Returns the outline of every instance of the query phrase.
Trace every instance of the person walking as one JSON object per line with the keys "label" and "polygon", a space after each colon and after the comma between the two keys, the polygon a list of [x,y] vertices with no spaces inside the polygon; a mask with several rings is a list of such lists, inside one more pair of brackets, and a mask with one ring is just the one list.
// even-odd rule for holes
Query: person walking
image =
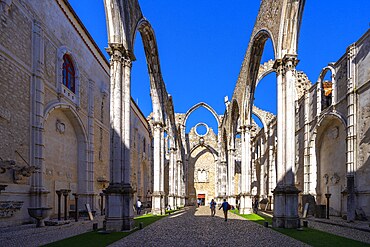
{"label": "person walking", "polygon": [[216,211],[215,212],[216,208],[216,203],[213,198],[210,203],[211,215],[213,217],[215,215]]}
{"label": "person walking", "polygon": [[226,221],[227,221],[227,217],[228,211],[231,207],[226,200],[225,198],[223,201],[223,202],[219,208],[219,211],[222,207],[223,209],[225,220]]}
{"label": "person walking", "polygon": [[141,199],[138,199],[136,205],[137,214],[140,215],[141,213],[142,204],[140,200]]}
{"label": "person walking", "polygon": [[259,204],[258,197],[255,197],[255,199],[253,205],[253,210],[256,215],[258,212],[258,208]]}

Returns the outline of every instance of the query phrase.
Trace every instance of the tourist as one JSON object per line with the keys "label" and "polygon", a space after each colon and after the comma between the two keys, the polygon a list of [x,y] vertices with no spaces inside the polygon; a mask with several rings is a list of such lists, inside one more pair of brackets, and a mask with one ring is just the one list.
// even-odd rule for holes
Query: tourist
{"label": "tourist", "polygon": [[136,207],[137,213],[139,216],[141,213],[142,204],[139,198],[137,201]]}
{"label": "tourist", "polygon": [[253,210],[256,215],[258,212],[258,208],[259,202],[258,201],[258,197],[255,197],[255,199],[253,205]]}
{"label": "tourist", "polygon": [[217,212],[215,211],[216,205],[216,203],[213,198],[210,203],[211,214],[212,218],[215,214]]}
{"label": "tourist", "polygon": [[197,206],[200,207],[201,203],[201,199],[198,198],[197,202]]}
{"label": "tourist", "polygon": [[231,207],[226,200],[227,199],[224,199],[222,204],[219,208],[219,211],[222,207],[223,209],[225,220],[226,221],[227,221],[227,217],[228,211]]}

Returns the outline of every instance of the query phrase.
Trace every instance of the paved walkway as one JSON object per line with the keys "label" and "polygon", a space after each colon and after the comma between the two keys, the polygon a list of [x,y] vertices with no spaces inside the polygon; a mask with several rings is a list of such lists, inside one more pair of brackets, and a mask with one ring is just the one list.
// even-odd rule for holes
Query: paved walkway
{"label": "paved walkway", "polygon": [[[225,223],[222,211],[217,210],[215,218],[210,216],[210,209],[206,207],[195,208],[191,207],[180,213],[169,216],[154,223],[146,227],[111,245],[112,246],[143,246],[147,247],[154,246],[158,247],[175,246],[269,246],[308,246],[303,243],[281,234],[271,229],[246,220],[239,216],[229,213],[229,220]],[[57,226],[49,226],[41,228],[36,228],[34,224],[12,227],[0,228],[0,247],[10,247],[26,246],[28,247],[39,246],[86,232],[91,231],[93,227],[93,223],[97,223],[100,229],[102,226],[103,216],[97,216],[92,223],[90,220],[82,220],[65,225]],[[370,233],[365,231],[369,225],[364,222],[357,222],[348,224],[338,218],[332,218],[326,222],[315,222],[314,217],[309,220],[309,227],[315,228],[338,235],[357,240],[370,244]],[[362,231],[352,228],[358,228],[363,227]]]}
{"label": "paved walkway", "polygon": [[225,246],[308,246],[303,243],[257,224],[246,220],[239,216],[229,213],[229,219],[226,223],[223,218],[223,211],[218,209],[215,217],[210,217],[210,209],[204,206],[197,209],[190,208],[184,212],[167,217],[152,224],[142,230],[136,232],[121,240],[114,243],[109,247],[124,246],[132,247],[137,246],[143,246],[147,247],[152,246]]}

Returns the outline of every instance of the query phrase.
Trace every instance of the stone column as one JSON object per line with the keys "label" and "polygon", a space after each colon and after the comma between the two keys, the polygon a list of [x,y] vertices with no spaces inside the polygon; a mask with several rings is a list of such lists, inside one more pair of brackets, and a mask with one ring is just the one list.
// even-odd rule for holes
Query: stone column
{"label": "stone column", "polygon": [[273,203],[272,199],[273,191],[277,184],[276,169],[276,135],[275,137],[273,126],[269,126],[269,185],[268,192],[269,204],[268,208],[269,210],[273,210]]}
{"label": "stone column", "polygon": [[110,122],[111,126],[110,141],[110,183],[106,191],[106,229],[110,231],[115,231],[130,230],[134,227],[133,214],[133,190],[130,181],[131,170],[130,163],[130,100],[131,60],[124,48],[118,44],[111,44],[107,50],[111,56],[110,70],[111,74],[111,82],[110,93],[111,97],[110,108]]}
{"label": "stone column", "polygon": [[161,185],[161,178],[162,174],[161,169],[161,135],[163,132],[163,123],[159,122],[154,122],[153,125],[153,137],[154,141],[153,154],[153,183],[152,204],[152,213],[155,214],[161,214],[161,198],[162,194]]}
{"label": "stone column", "polygon": [[242,150],[241,165],[241,190],[240,207],[239,212],[242,214],[250,214],[253,212],[252,207],[252,199],[250,191],[251,189],[251,179],[250,175],[251,163],[250,154],[250,128],[246,126],[241,126],[241,146]]}
{"label": "stone column", "polygon": [[276,177],[275,160],[276,162],[275,155],[275,151],[274,153],[275,147],[275,138],[276,138],[274,134],[273,126],[268,126],[269,150],[269,181],[268,196],[272,196],[272,191],[276,186]]}
{"label": "stone column", "polygon": [[[94,209],[94,97],[95,83],[91,80],[89,80],[88,95],[88,120],[87,127],[88,141],[87,145],[86,154],[87,162],[83,161],[80,163],[87,163],[87,168],[83,171],[86,173],[84,177],[88,178],[85,182],[79,181],[78,186],[78,191],[80,203],[82,205],[89,203]],[[83,172],[79,173],[82,174]]]}
{"label": "stone column", "polygon": [[295,163],[295,92],[296,74],[295,67],[297,63],[296,55],[285,55],[282,61],[277,60],[274,67],[277,67],[278,93],[278,167],[277,165],[278,183],[274,191],[274,208],[273,225],[274,227],[297,228],[299,224],[298,209],[298,190],[295,186],[295,169],[294,171]]}
{"label": "stone column", "polygon": [[229,154],[228,156],[229,160],[228,167],[228,203],[235,206],[236,205],[235,188],[234,180],[235,176],[234,177],[235,171],[235,149],[232,149],[232,148],[228,150]]}
{"label": "stone column", "polygon": [[165,158],[166,149],[164,133],[164,128],[162,128],[160,136],[160,173],[161,171],[160,178],[160,182],[161,200],[161,214],[165,214],[165,201],[164,182],[164,176]]}
{"label": "stone column", "polygon": [[356,156],[357,151],[356,148],[357,146],[356,141],[357,137],[356,133],[357,127],[357,123],[356,118],[357,112],[356,91],[355,93],[356,83],[356,65],[355,56],[357,52],[355,44],[352,45],[347,48],[347,71],[348,75],[347,84],[348,93],[347,100],[347,154],[347,172],[346,176],[347,180],[347,221],[352,223],[355,219],[355,211],[356,207],[355,202],[355,172],[357,167],[356,164],[357,157]]}
{"label": "stone column", "polygon": [[264,139],[261,140],[261,152],[259,160],[260,168],[260,179],[259,177],[260,182],[259,195],[260,199],[265,198],[266,194],[266,181],[265,177],[266,173],[267,158],[266,155],[268,155],[268,152],[266,152],[266,147],[269,145],[266,145],[266,143],[268,139],[268,134],[266,129],[264,132]]}
{"label": "stone column", "polygon": [[175,190],[176,185],[175,180],[176,182],[177,178],[175,178],[175,166],[177,165],[176,162],[175,157],[176,149],[173,147],[170,148],[169,167],[169,188],[168,203],[173,209],[176,205],[176,201]]}
{"label": "stone column", "polygon": [[34,19],[33,25],[32,42],[32,68],[33,72],[31,89],[32,91],[31,98],[32,96],[31,113],[31,165],[35,166],[36,168],[31,178],[31,185],[30,189],[31,199],[31,207],[45,207],[48,192],[45,187],[43,172],[45,168],[44,159],[44,106],[45,102],[44,73],[44,31],[41,23]]}
{"label": "stone column", "polygon": [[182,162],[181,160],[177,160],[176,164],[177,166],[177,189],[176,193],[177,193],[176,201],[177,207],[180,206],[184,206],[181,199],[182,199],[184,195],[183,196],[183,191],[182,186],[183,188],[182,181],[182,171],[181,173],[182,167]]}
{"label": "stone column", "polygon": [[227,187],[228,181],[228,176],[227,167],[228,169],[227,163],[226,161],[222,161],[220,162],[221,170],[221,199],[227,198],[226,197],[228,189],[228,185]]}

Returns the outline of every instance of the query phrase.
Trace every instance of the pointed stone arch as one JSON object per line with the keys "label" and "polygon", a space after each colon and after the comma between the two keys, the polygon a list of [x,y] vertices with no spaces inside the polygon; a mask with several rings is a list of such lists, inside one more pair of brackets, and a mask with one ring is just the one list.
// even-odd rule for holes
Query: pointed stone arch
{"label": "pointed stone arch", "polygon": [[[320,161],[322,157],[320,157],[322,141],[325,135],[340,135],[338,128],[331,130],[337,133],[332,133],[326,128],[330,127],[337,128],[332,123],[338,122],[339,127],[346,131],[347,125],[345,118],[336,112],[328,112],[320,117],[316,124],[313,127],[313,131],[310,136],[308,146],[309,147],[308,154],[308,162],[304,178],[304,194],[309,194],[316,197],[320,196],[321,202],[316,203],[322,203],[324,198],[323,194],[328,192],[331,185],[329,179],[339,179],[334,174],[340,174],[340,171],[342,171],[342,176],[339,180],[342,184],[345,180],[346,164],[344,155],[342,166],[329,169],[334,172],[330,174],[322,174],[323,166]],[[338,146],[332,149],[338,149],[340,153],[345,154],[344,149],[341,153]],[[323,186],[323,180],[327,179],[327,184]],[[335,195],[341,197],[340,193],[336,191]],[[329,166],[334,164],[325,164],[325,166]],[[346,211],[343,208],[342,213]],[[346,143],[344,142],[335,142],[338,143]],[[345,140],[345,133],[343,137]],[[333,200],[334,196],[330,199]],[[323,189],[324,186],[327,189]],[[324,177],[327,175],[327,178]]]}
{"label": "pointed stone arch", "polygon": [[190,108],[186,113],[183,121],[183,125],[186,126],[186,123],[189,116],[196,110],[201,107],[204,107],[206,109],[213,115],[217,122],[217,125],[220,126],[220,120],[218,115],[214,109],[206,103],[204,102],[199,102]]}
{"label": "pointed stone arch", "polygon": [[[69,104],[57,101],[52,103],[45,107],[44,114],[44,120],[41,127],[46,130],[46,126],[55,126],[57,132],[62,136],[68,131],[66,127],[70,122],[77,142],[76,145],[77,150],[71,150],[72,153],[76,153],[77,157],[76,172],[76,181],[72,180],[74,173],[68,175],[69,170],[66,173],[67,180],[53,181],[61,183],[69,181],[70,186],[76,182],[77,188],[70,187],[60,188],[54,188],[57,189],[71,189],[73,193],[77,193],[80,194],[80,201],[84,203],[92,203],[93,197],[94,180],[93,176],[94,172],[94,168],[89,160],[88,149],[89,151],[88,143],[89,143],[87,131],[81,118],[75,108]],[[56,115],[52,119],[56,117],[64,116],[68,123],[62,121],[60,122],[47,124],[50,117],[55,111]],[[55,204],[55,191],[51,191],[50,197]],[[46,181],[48,173],[44,173],[45,181]],[[56,204],[50,206],[54,207],[54,212],[56,212]],[[45,157],[47,157],[46,152],[47,148],[45,145]],[[60,110],[60,113],[56,112]],[[46,188],[50,190],[52,188]]]}
{"label": "pointed stone arch", "polygon": [[[253,109],[254,94],[258,78],[258,74],[262,55],[267,39],[271,39],[274,52],[274,58],[275,62],[273,67],[276,71],[277,79],[278,112],[277,117],[278,140],[277,165],[278,184],[274,193],[274,209],[273,226],[278,227],[297,228],[299,220],[298,213],[298,190],[295,186],[294,177],[295,153],[295,111],[296,89],[297,74],[295,68],[298,62],[297,57],[297,44],[305,0],[262,0],[260,8],[246,53],[241,68],[232,99],[238,102],[242,102],[240,111],[242,121],[241,126],[250,126],[252,109]],[[229,123],[233,117],[229,110],[225,117],[225,123]],[[241,165],[246,166],[248,162]]]}

